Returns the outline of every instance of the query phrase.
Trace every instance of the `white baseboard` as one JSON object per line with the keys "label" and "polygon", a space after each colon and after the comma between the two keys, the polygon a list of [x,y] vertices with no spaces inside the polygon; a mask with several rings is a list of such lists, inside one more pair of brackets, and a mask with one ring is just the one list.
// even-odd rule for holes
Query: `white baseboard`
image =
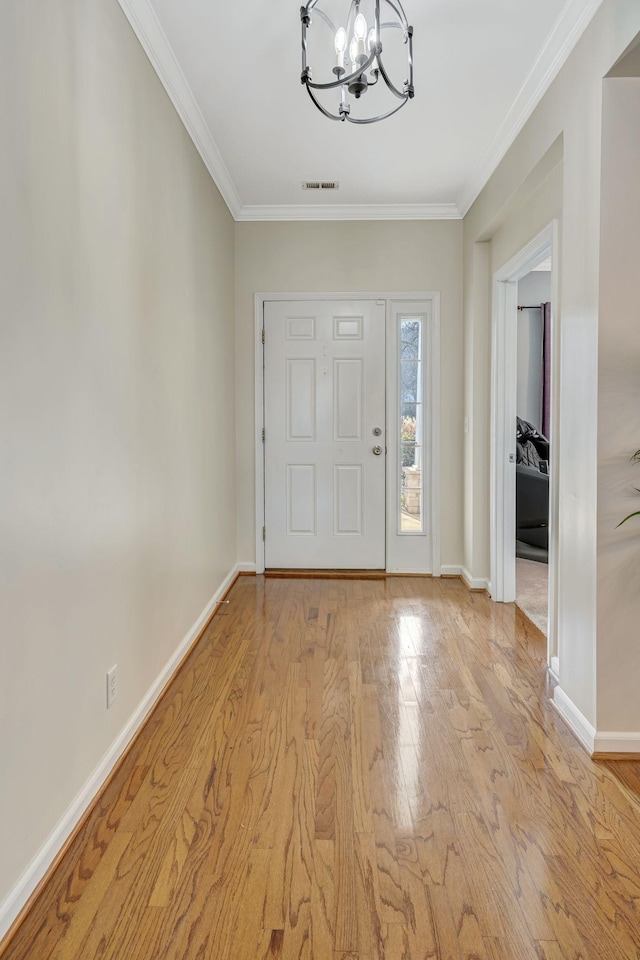
{"label": "white baseboard", "polygon": [[0,941],[4,937],[55,860],[59,852],[93,802],[114,768],[172,678],[179,664],[212,615],[218,603],[244,565],[235,566],[216,591],[192,627],[177,648],[101,761],[87,780],[66,812],[0,906]]}
{"label": "white baseboard", "polygon": [[235,571],[238,573],[256,573],[256,562],[241,562],[236,565]]}
{"label": "white baseboard", "polygon": [[468,570],[464,567],[461,567],[461,573],[462,579],[470,590],[488,590],[489,582],[487,578],[474,578]]}
{"label": "white baseboard", "polygon": [[559,686],[556,686],[552,703],[574,734],[591,755],[596,754],[640,754],[640,732],[600,732],[596,730]]}
{"label": "white baseboard", "polygon": [[556,686],[553,695],[552,704],[580,742],[591,755],[594,751],[596,730],[565,693],[560,686]]}
{"label": "white baseboard", "polygon": [[635,754],[640,754],[640,732],[597,732],[595,737],[594,754],[604,754],[609,753],[622,754],[626,753]]}
{"label": "white baseboard", "polygon": [[442,565],[440,576],[445,577],[460,577],[470,590],[489,590],[489,581],[486,579],[480,579],[474,578],[464,566],[458,565]]}

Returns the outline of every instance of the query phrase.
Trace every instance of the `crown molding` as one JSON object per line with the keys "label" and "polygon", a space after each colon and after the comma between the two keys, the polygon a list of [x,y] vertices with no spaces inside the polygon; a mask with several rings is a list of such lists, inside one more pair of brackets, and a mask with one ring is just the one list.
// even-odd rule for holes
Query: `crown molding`
{"label": "crown molding", "polygon": [[473,176],[457,199],[460,215],[464,217],[551,84],[558,74],[604,0],[567,0],[560,15],[499,129],[486,151]]}
{"label": "crown molding", "polygon": [[457,205],[453,203],[440,203],[436,204],[366,204],[288,205],[246,205],[241,208],[236,218],[240,222],[253,221],[334,221],[357,220],[429,220],[462,219]]}
{"label": "crown molding", "polygon": [[199,107],[180,65],[149,0],[117,0],[158,76],[232,215],[236,220],[242,205],[232,178]]}

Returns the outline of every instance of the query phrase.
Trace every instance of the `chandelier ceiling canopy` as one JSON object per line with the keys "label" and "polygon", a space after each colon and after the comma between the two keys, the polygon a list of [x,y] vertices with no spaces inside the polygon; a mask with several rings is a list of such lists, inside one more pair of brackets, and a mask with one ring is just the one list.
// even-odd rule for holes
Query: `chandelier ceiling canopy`
{"label": "chandelier ceiling canopy", "polygon": [[[328,118],[359,124],[369,124],[386,118],[398,112],[414,96],[413,73],[413,32],[399,0],[309,0],[300,10],[302,29],[302,67],[301,80],[317,108]],[[319,65],[320,80],[314,79],[311,60]]]}

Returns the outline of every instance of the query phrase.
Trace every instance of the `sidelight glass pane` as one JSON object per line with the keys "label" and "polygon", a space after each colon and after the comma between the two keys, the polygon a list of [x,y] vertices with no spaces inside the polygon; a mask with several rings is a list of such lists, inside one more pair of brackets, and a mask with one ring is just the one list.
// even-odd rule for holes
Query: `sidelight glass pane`
{"label": "sidelight glass pane", "polygon": [[401,363],[400,377],[401,393],[401,402],[415,402],[419,400],[419,382],[421,371],[421,365],[419,361]]}
{"label": "sidelight glass pane", "polygon": [[402,467],[406,467],[415,466],[417,461],[420,459],[420,449],[418,445],[414,443],[403,443],[401,446],[401,463]]}
{"label": "sidelight glass pane", "polygon": [[402,497],[403,501],[400,522],[400,533],[421,533],[423,528],[422,519],[422,487],[412,484],[411,470],[405,472],[403,480],[404,484],[403,488]]}
{"label": "sidelight glass pane", "polygon": [[401,339],[401,361],[420,360],[421,319],[402,320]]}
{"label": "sidelight glass pane", "polygon": [[423,385],[423,318],[403,318],[400,323],[399,404],[400,501],[399,508],[399,532],[405,534],[420,534],[424,533],[423,512],[424,487],[423,466],[423,409],[422,405]]}

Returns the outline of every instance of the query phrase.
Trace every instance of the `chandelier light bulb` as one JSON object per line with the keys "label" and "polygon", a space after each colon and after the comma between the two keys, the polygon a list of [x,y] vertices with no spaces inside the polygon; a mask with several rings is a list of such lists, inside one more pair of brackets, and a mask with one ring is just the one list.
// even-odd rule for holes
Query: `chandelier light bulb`
{"label": "chandelier light bulb", "polygon": [[340,76],[340,71],[344,71],[344,55],[347,44],[347,35],[344,28],[340,27],[337,32],[335,38],[336,63],[335,66],[337,75]]}
{"label": "chandelier light bulb", "polygon": [[369,31],[368,42],[368,47],[371,52],[376,42],[376,36],[375,29],[373,28]]}
{"label": "chandelier light bulb", "polygon": [[353,65],[354,71],[357,67],[358,47],[358,43],[354,36],[351,42],[349,52],[350,59]]}
{"label": "chandelier light bulb", "polygon": [[355,19],[354,30],[354,38],[360,42],[364,42],[367,35],[367,27],[366,20],[363,14],[359,13]]}
{"label": "chandelier light bulb", "polygon": [[365,17],[360,12],[355,19],[354,30],[354,40],[357,46],[357,56],[364,57],[368,56],[365,44],[368,29]]}

